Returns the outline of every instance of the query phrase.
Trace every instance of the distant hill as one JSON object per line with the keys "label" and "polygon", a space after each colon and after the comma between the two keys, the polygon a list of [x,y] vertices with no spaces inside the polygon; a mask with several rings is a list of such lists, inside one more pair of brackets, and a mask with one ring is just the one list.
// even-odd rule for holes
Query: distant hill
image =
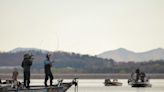
{"label": "distant hill", "polygon": [[160,48],[154,49],[149,51],[137,53],[138,52],[134,52],[123,48],[119,48],[119,49],[109,51],[101,53],[102,54],[97,55],[97,56],[102,58],[109,59],[111,58],[117,61],[142,61],[157,60],[164,59],[164,49]]}
{"label": "distant hill", "polygon": [[[111,66],[114,61],[112,60],[110,60],[99,58],[95,56],[83,55],[75,53],[72,53],[59,51],[57,52],[51,52],[52,56],[51,55],[51,60],[55,60],[55,63],[52,65],[56,68],[70,68],[75,69],[73,68],[80,69],[86,69],[84,70],[95,68],[100,68],[98,67],[102,66],[102,68]],[[23,55],[26,53],[30,53],[29,52],[33,54],[34,61],[32,67],[32,68],[43,69],[44,65],[43,66],[43,62],[45,59],[46,54],[50,51],[43,50],[32,48],[17,48],[8,52],[2,53],[0,53],[0,67],[3,66],[20,66],[23,59]]]}

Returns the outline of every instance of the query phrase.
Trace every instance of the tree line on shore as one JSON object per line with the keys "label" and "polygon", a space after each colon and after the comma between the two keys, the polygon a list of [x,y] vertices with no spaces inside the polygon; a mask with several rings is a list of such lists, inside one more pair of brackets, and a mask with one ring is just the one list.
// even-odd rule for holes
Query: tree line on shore
{"label": "tree line on shore", "polygon": [[[53,68],[52,71],[57,72],[79,73],[130,73],[136,69],[137,68],[139,68],[147,73],[164,73],[164,60],[154,60],[139,62],[135,62],[131,61],[127,62],[118,62],[112,59],[104,59],[96,57],[97,56],[83,55],[74,53],[62,52],[52,52],[52,56],[51,60],[53,60],[56,62],[53,64]],[[20,66],[23,59],[23,55],[27,52],[20,52],[16,53],[0,53],[0,67],[5,66]],[[32,66],[32,70],[36,72],[44,72],[42,71],[44,67],[43,65],[43,62],[45,58],[45,54],[47,53],[43,53],[38,51],[28,51],[31,52],[34,56],[34,61]]]}

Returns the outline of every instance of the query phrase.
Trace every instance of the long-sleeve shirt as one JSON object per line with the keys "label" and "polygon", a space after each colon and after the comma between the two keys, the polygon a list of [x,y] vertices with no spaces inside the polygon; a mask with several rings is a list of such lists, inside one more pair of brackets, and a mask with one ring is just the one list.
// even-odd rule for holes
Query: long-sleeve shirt
{"label": "long-sleeve shirt", "polygon": [[24,59],[22,63],[22,68],[23,66],[24,71],[30,71],[30,68],[32,64],[32,60],[28,59]]}
{"label": "long-sleeve shirt", "polygon": [[52,64],[51,61],[47,60],[45,60],[44,63],[44,69],[46,74],[52,73],[51,72],[51,68]]}

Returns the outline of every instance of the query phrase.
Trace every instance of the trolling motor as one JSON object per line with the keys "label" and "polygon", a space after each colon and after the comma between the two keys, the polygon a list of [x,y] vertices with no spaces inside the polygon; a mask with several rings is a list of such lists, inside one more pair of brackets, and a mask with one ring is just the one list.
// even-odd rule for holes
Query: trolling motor
{"label": "trolling motor", "polygon": [[73,85],[74,83],[75,87],[74,92],[78,92],[78,83],[77,79],[79,78],[74,78],[72,82]]}

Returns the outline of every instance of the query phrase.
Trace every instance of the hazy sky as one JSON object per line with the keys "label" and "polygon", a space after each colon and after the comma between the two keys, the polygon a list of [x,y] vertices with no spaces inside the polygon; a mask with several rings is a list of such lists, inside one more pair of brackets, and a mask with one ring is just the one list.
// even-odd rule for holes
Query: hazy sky
{"label": "hazy sky", "polygon": [[90,55],[98,54],[104,51],[115,49],[122,47],[135,51],[140,52],[160,47],[164,49],[164,0],[0,0],[0,51],[8,51],[14,48],[19,47],[29,47],[40,48],[50,50],[60,50],[85,54],[92,54]]}

